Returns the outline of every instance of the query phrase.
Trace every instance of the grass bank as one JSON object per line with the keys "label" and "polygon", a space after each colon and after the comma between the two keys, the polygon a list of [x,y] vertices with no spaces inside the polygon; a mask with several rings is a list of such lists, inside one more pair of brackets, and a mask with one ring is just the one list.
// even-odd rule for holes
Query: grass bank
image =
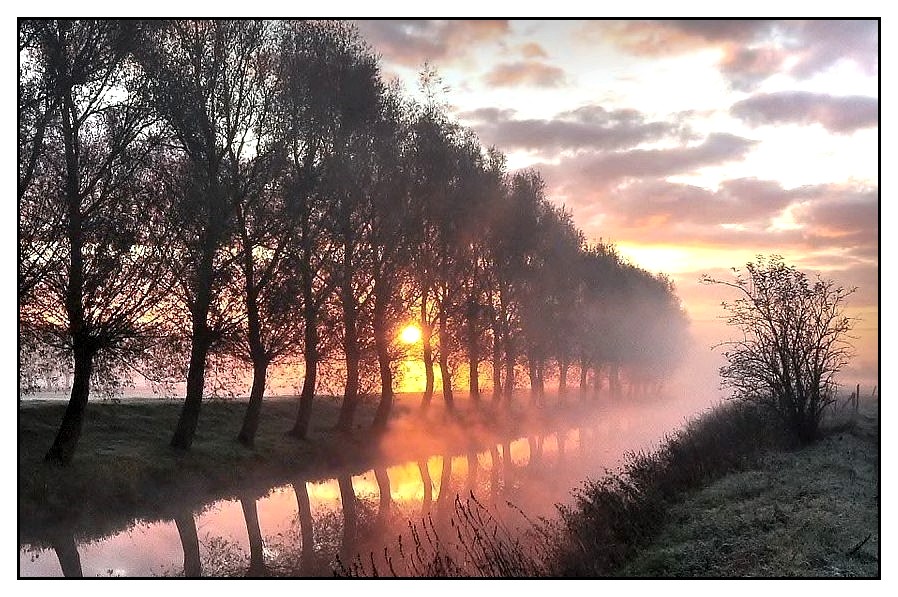
{"label": "grass bank", "polygon": [[690,423],[652,454],[632,454],[620,471],[585,485],[573,507],[562,510],[564,528],[554,550],[551,575],[617,577],[793,577],[832,576],[875,577],[879,575],[879,440],[877,406],[868,404],[849,420],[832,420],[819,442],[798,449],[777,422],[745,404],[729,403]]}
{"label": "grass bank", "polygon": [[65,408],[64,401],[21,401],[18,413],[18,515],[20,539],[39,544],[57,530],[76,528],[81,538],[97,538],[128,525],[135,517],[151,521],[171,518],[186,506],[198,507],[212,500],[236,496],[239,491],[265,489],[279,483],[332,477],[341,472],[360,473],[376,464],[446,454],[459,454],[490,439],[524,433],[528,428],[544,429],[576,418],[593,406],[588,403],[572,403],[562,407],[530,412],[523,396],[510,408],[495,409],[489,402],[476,407],[462,399],[451,417],[436,403],[425,414],[418,411],[419,394],[399,396],[391,424],[383,436],[370,431],[376,405],[373,401],[364,401],[356,415],[357,428],[350,434],[334,432],[341,399],[324,396],[316,399],[309,436],[302,442],[286,435],[296,416],[297,400],[280,398],[264,401],[254,449],[248,449],[236,441],[246,407],[246,400],[211,401],[204,403],[192,449],[181,453],[168,446],[182,406],[180,401],[156,400],[95,402],[88,406],[82,435],[73,462],[65,468],[46,463],[43,458],[54,437]]}
{"label": "grass bank", "polygon": [[614,573],[624,576],[658,577],[876,577],[880,575],[879,546],[880,542],[879,489],[880,470],[878,420],[874,409],[860,412],[852,423],[830,430],[822,440],[801,450],[766,454],[754,468],[725,476],[672,507],[657,537],[633,559]]}

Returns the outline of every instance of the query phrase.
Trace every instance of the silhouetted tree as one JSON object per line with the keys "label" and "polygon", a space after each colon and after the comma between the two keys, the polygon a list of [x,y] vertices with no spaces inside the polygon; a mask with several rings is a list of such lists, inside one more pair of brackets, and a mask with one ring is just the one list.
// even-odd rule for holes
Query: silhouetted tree
{"label": "silhouetted tree", "polygon": [[738,291],[738,298],[723,305],[728,314],[728,324],[740,331],[741,339],[724,342],[726,363],[720,370],[723,383],[732,389],[734,397],[759,403],[777,413],[803,443],[817,438],[824,409],[835,400],[838,373],[848,363],[853,351],[848,339],[853,322],[844,312],[846,299],[855,291],[818,276],[814,281],[794,266],[788,265],[778,255],[746,264],[745,273],[735,270],[734,280],[726,281],[704,276],[704,283],[723,285]]}
{"label": "silhouetted tree", "polygon": [[265,26],[261,21],[233,20],[170,20],[148,24],[135,54],[152,82],[149,95],[160,115],[165,119],[175,150],[183,164],[180,179],[174,179],[168,198],[169,224],[179,239],[179,250],[172,266],[179,283],[180,298],[189,315],[190,351],[185,402],[170,445],[179,449],[190,449],[197,426],[204,390],[206,359],[209,351],[227,335],[232,334],[244,315],[243,302],[230,284],[235,274],[234,221],[245,181],[232,178],[257,150],[249,141],[258,124],[258,112],[249,108],[259,99],[259,85],[265,83],[257,77],[259,65],[266,61]]}
{"label": "silhouetted tree", "polygon": [[67,351],[74,365],[70,400],[47,460],[64,465],[72,459],[80,434],[92,379],[116,382],[122,363],[140,354],[158,319],[151,313],[168,291],[160,265],[168,248],[147,183],[150,157],[157,145],[152,113],[141,100],[141,90],[148,82],[128,59],[134,34],[134,24],[113,20],[72,20],[60,19],[21,23],[28,42],[27,70],[37,74],[25,81],[39,90],[27,91],[40,106],[28,118],[27,133],[20,132],[20,149],[27,150],[26,164],[20,163],[19,189],[23,232],[20,242],[20,319],[28,348],[41,343]]}

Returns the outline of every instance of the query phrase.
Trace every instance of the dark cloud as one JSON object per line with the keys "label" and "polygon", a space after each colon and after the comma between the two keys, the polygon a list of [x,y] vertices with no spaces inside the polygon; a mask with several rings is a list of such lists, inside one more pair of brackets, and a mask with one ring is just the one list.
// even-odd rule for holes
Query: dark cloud
{"label": "dark cloud", "polygon": [[817,123],[834,133],[850,133],[858,129],[878,126],[878,98],[862,96],[836,96],[797,91],[756,95],[732,105],[731,114],[753,125],[793,123],[806,125]]}
{"label": "dark cloud", "polygon": [[721,71],[728,80],[733,88],[740,91],[751,91],[772,74],[780,71],[788,56],[782,49],[767,47],[756,48],[738,47],[725,48],[725,53],[720,63]]}
{"label": "dark cloud", "polygon": [[513,110],[500,110],[496,108],[485,108],[459,114],[460,118],[471,124],[481,138],[486,142],[500,147],[507,151],[513,149],[523,149],[535,151],[579,150],[583,149],[602,150],[616,150],[630,148],[643,143],[686,134],[687,128],[679,122],[647,121],[639,111],[627,109],[609,111],[600,106],[590,105],[560,113],[550,119],[515,119]]}
{"label": "dark cloud", "polygon": [[796,208],[793,214],[797,222],[804,224],[818,235],[852,244],[862,243],[864,239],[875,240],[879,224],[879,195],[876,189],[859,189],[835,185],[816,185],[799,189],[808,199]]}
{"label": "dark cloud", "polygon": [[844,60],[852,62],[867,74],[874,75],[878,70],[879,36],[878,22],[874,20],[664,20],[612,22],[597,25],[605,39],[634,54],[661,57],[713,47],[724,51],[720,66],[722,73],[737,90],[751,90],[771,75],[779,73],[789,74],[798,79],[806,79]]}
{"label": "dark cloud", "polygon": [[475,45],[499,40],[509,33],[509,23],[504,20],[360,20],[356,23],[362,35],[386,60],[413,67],[417,67],[426,61],[437,62],[456,59],[468,55]]}
{"label": "dark cloud", "polygon": [[484,82],[489,85],[499,87],[531,86],[540,87],[559,87],[567,84],[567,77],[563,69],[540,61],[530,60],[498,64],[483,76]]}
{"label": "dark cloud", "polygon": [[709,135],[701,144],[660,149],[636,149],[622,152],[600,153],[582,153],[564,160],[559,165],[547,164],[541,165],[540,169],[557,171],[561,180],[568,176],[572,185],[579,188],[607,187],[624,178],[657,178],[680,174],[686,174],[703,167],[721,164],[743,158],[757,142],[727,133],[716,133]]}

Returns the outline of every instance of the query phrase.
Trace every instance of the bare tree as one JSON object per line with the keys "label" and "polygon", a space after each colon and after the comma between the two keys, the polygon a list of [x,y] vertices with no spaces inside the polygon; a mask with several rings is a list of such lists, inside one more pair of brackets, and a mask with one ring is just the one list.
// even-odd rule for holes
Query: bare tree
{"label": "bare tree", "polygon": [[818,276],[815,281],[793,266],[788,265],[778,255],[746,264],[746,275],[734,268],[735,280],[725,281],[703,276],[703,282],[722,285],[739,291],[739,298],[722,304],[728,313],[727,323],[739,330],[743,338],[722,343],[728,363],[719,370],[724,384],[732,389],[735,397],[760,403],[778,414],[803,443],[816,439],[824,409],[835,400],[837,374],[848,362],[854,352],[848,340],[853,320],[844,314],[845,300],[855,291]]}
{"label": "bare tree", "polygon": [[161,267],[167,247],[154,200],[146,185],[152,154],[157,145],[153,113],[140,99],[147,81],[128,59],[135,25],[115,20],[58,20],[25,23],[31,43],[31,68],[40,73],[42,104],[49,107],[36,117],[35,133],[30,137],[27,172],[19,174],[24,235],[21,239],[20,297],[27,297],[20,307],[20,320],[42,342],[70,352],[74,366],[71,397],[59,430],[46,459],[64,465],[72,459],[80,435],[92,377],[109,379],[121,373],[120,363],[140,354],[157,320],[152,311],[167,292]]}
{"label": "bare tree", "polygon": [[257,152],[252,138],[258,114],[250,108],[258,97],[256,71],[264,51],[265,27],[262,22],[237,20],[174,20],[149,23],[135,55],[153,82],[149,96],[168,125],[174,149],[182,159],[183,175],[173,183],[168,199],[169,224],[178,237],[180,249],[172,267],[179,282],[180,298],[188,313],[191,344],[185,401],[171,444],[175,448],[189,450],[197,427],[203,395],[207,354],[229,333],[233,333],[244,313],[239,293],[228,294],[229,281],[235,276],[234,265],[237,259],[232,242],[236,209],[242,189],[233,176],[239,165]]}

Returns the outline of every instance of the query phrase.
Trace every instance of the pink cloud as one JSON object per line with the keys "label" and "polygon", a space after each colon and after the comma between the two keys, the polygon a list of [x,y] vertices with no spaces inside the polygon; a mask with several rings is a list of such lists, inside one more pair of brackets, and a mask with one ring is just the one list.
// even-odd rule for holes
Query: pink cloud
{"label": "pink cloud", "polygon": [[530,86],[541,87],[558,87],[566,85],[568,79],[563,69],[540,61],[530,60],[498,64],[483,76],[484,81],[489,85],[500,87]]}
{"label": "pink cloud", "polygon": [[[708,48],[718,48],[725,51],[719,67],[735,89],[746,90],[753,88],[772,75],[779,73],[789,74],[798,79],[806,79],[842,61],[852,62],[870,76],[878,72],[879,25],[877,20],[821,20],[692,20],[603,22],[587,28],[601,31],[604,39],[610,40],[624,50],[638,55],[658,57],[686,53]],[[595,41],[595,35],[587,38]]]}
{"label": "pink cloud", "polygon": [[497,42],[509,33],[509,23],[503,20],[360,20],[355,22],[361,34],[386,60],[410,67],[416,67],[426,62],[451,61],[468,55],[480,44]]}

